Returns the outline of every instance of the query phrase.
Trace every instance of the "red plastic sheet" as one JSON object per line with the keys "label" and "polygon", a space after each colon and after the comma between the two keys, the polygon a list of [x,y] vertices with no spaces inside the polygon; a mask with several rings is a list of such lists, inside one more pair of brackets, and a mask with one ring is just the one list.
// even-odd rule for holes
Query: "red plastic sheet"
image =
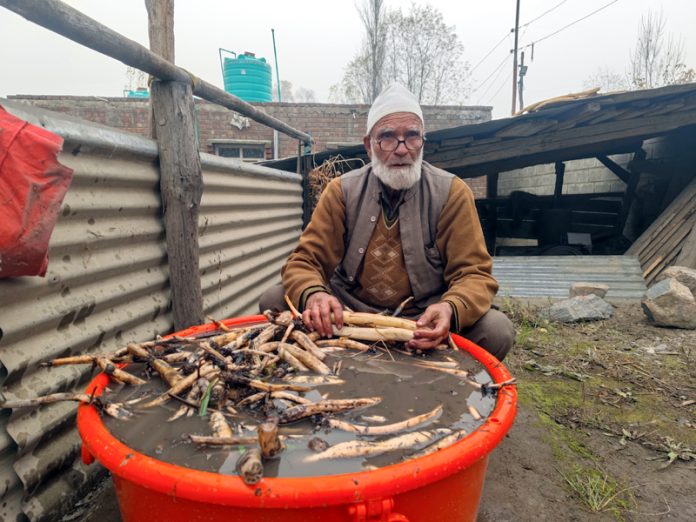
{"label": "red plastic sheet", "polygon": [[48,265],[47,251],[50,237],[56,222],[62,201],[72,179],[73,171],[57,162],[57,157],[62,149],[63,141],[61,137],[13,116],[0,107],[0,278],[35,275],[44,276]]}

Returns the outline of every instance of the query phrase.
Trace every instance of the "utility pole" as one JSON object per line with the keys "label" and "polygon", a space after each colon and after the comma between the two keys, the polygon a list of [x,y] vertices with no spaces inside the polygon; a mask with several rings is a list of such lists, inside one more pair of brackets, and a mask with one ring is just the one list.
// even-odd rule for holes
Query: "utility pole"
{"label": "utility pole", "polygon": [[[276,73],[277,91],[278,103],[282,103],[281,90],[278,63],[274,30],[272,27],[272,35],[275,65]],[[279,159],[279,135],[278,131],[274,128],[273,135],[273,159]]]}
{"label": "utility pole", "polygon": [[519,19],[520,11],[520,0],[517,0],[516,5],[515,35],[514,46],[513,69],[512,94],[512,108],[511,113],[513,116],[516,112],[516,103],[517,81],[517,71],[518,65],[517,61],[518,47]]}
{"label": "utility pole", "polygon": [[523,100],[524,78],[526,74],[528,66],[524,65],[525,53],[523,50],[521,53],[521,58],[519,70],[519,78],[518,82],[519,96],[519,104],[520,110],[524,109],[525,105]]}

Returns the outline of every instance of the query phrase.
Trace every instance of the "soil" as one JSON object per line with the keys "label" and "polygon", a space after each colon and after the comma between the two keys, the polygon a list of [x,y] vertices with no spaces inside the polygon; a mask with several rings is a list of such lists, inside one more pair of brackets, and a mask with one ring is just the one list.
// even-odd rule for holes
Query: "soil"
{"label": "soil", "polygon": [[[660,328],[648,324],[638,303],[618,304],[612,319],[573,325],[549,324],[538,317],[539,304],[504,300],[500,307],[517,323],[517,344],[505,362],[517,379],[520,402],[517,418],[507,437],[490,456],[478,522],[544,520],[696,521],[696,373],[696,331]],[[78,506],[67,521],[116,522],[120,520],[112,486],[108,480],[82,507]]]}

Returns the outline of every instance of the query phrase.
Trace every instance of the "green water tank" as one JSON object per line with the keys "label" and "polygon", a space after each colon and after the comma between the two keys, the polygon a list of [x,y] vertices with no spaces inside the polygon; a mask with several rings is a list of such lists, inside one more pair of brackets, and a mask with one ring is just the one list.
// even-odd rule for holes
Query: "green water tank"
{"label": "green water tank", "polygon": [[223,72],[224,90],[246,101],[253,102],[272,102],[272,76],[271,67],[264,58],[257,58],[253,53],[244,53],[231,58],[225,57],[223,63]]}

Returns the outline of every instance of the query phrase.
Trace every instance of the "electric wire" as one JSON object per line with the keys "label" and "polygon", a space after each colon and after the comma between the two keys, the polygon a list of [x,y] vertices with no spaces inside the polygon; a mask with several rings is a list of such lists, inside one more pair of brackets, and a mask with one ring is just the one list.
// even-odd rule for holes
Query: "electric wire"
{"label": "electric wire", "polygon": [[[509,32],[504,35],[472,68],[469,72],[471,74],[504,42],[506,38],[515,32],[515,28],[511,28]],[[525,28],[562,5],[569,0],[563,0],[555,6],[546,11],[535,18],[520,26],[520,28]]]}
{"label": "electric wire", "polygon": [[561,2],[556,5],[535,18],[524,24],[520,26],[520,28],[524,28],[528,26],[534,22],[538,20],[547,14],[551,12],[562,5],[568,1],[566,0],[562,0]]}
{"label": "electric wire", "polygon": [[[502,73],[507,69],[502,67],[499,71],[483,92],[478,96],[479,103],[478,104],[483,100],[486,95],[495,84],[498,79]],[[506,61],[505,64],[507,66],[509,65],[509,61]],[[511,72],[510,75],[512,74]]]}
{"label": "electric wire", "polygon": [[505,81],[501,83],[497,90],[495,92],[490,98],[489,104],[492,104],[493,101],[497,95],[504,86],[509,83],[509,82],[512,77],[512,72],[510,72],[505,79]]}
{"label": "electric wire", "polygon": [[610,6],[619,1],[620,0],[614,0],[584,16],[562,27],[554,32],[547,35],[523,47],[523,49],[530,47],[555,35],[577,23],[584,20],[605,9]]}
{"label": "electric wire", "polygon": [[510,34],[514,32],[514,29],[511,29],[510,33],[508,33],[504,35],[502,39],[497,43],[493,47],[469,72],[472,73],[485,61],[488,56],[493,52],[504,42],[506,38],[508,38]]}
{"label": "electric wire", "polygon": [[510,53],[508,53],[493,71],[474,89],[471,91],[471,95],[475,93],[483,87],[493,75],[501,69],[511,57],[513,55]]}

